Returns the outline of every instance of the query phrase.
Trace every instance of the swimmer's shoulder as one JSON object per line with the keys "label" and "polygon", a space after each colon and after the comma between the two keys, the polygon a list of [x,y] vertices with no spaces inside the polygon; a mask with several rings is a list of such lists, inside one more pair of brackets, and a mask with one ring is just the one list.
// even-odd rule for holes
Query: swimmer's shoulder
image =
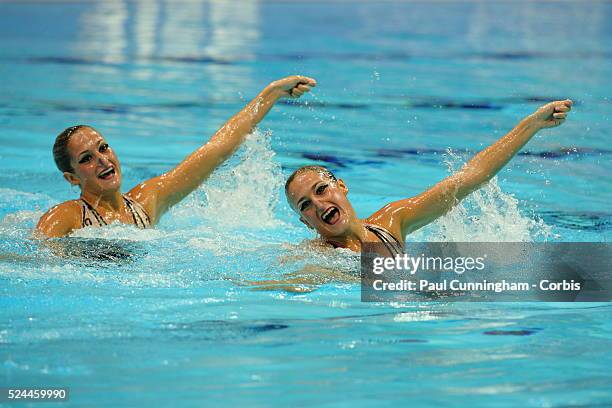
{"label": "swimmer's shoulder", "polygon": [[400,242],[404,242],[401,226],[401,219],[398,215],[399,202],[394,202],[386,205],[363,221],[368,224],[380,227],[386,230],[390,233]]}
{"label": "swimmer's shoulder", "polygon": [[40,237],[62,237],[68,235],[73,231],[82,227],[81,223],[82,219],[82,205],[80,200],[70,200],[57,205],[48,210],[40,219],[36,227],[35,236]]}

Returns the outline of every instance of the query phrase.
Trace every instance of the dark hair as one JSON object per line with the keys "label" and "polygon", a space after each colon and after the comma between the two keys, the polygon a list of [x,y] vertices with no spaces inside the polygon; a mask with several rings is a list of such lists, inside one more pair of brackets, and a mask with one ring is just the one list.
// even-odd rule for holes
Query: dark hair
{"label": "dark hair", "polygon": [[58,168],[62,173],[67,172],[73,173],[70,156],[67,147],[71,136],[77,131],[84,128],[90,128],[90,126],[84,125],[75,125],[67,128],[58,135],[53,146],[53,152],[54,160]]}
{"label": "dark hair", "polygon": [[292,173],[287,180],[285,186],[285,192],[287,193],[289,186],[294,179],[299,175],[310,171],[314,171],[334,181],[338,181],[336,177],[328,168],[321,166],[311,165],[309,166],[304,166],[299,168]]}

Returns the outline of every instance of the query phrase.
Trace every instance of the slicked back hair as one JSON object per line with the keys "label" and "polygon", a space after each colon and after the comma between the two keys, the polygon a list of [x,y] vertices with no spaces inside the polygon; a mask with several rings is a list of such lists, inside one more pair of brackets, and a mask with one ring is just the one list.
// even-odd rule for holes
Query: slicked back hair
{"label": "slicked back hair", "polygon": [[285,184],[285,193],[287,193],[290,185],[296,177],[307,172],[311,171],[316,172],[333,181],[337,181],[337,177],[328,169],[326,167],[313,165],[305,166],[299,168],[292,173],[287,180]]}
{"label": "slicked back hair", "polygon": [[90,126],[84,125],[76,125],[67,128],[58,135],[53,146],[53,154],[56,165],[62,173],[67,172],[73,173],[74,169],[72,167],[70,157],[68,150],[68,144],[72,135],[78,131],[85,128],[91,128]]}

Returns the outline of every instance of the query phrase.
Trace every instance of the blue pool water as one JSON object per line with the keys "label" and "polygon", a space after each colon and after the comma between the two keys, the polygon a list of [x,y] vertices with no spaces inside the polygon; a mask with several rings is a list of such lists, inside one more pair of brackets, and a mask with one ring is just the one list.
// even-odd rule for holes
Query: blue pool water
{"label": "blue pool water", "polygon": [[[1,2],[0,11],[0,386],[68,386],[71,406],[399,406],[506,406],[561,407],[612,406],[612,308],[608,304],[415,302],[391,304],[361,303],[358,283],[332,282],[309,294],[250,291],[236,281],[277,278],[310,262],[355,268],[345,253],[315,255],[303,251],[298,243],[312,236],[292,215],[281,194],[284,176],[301,164],[326,164],[347,182],[358,214],[365,217],[388,201],[420,193],[546,101],[569,97],[576,102],[571,117],[562,127],[541,132],[491,184],[445,218],[407,238],[411,241],[609,241],[611,236],[610,92],[612,80],[611,2],[331,2],[189,2],[108,0],[83,2]],[[29,238],[37,219],[51,205],[77,196],[54,166],[50,149],[56,133],[75,123],[92,124],[107,137],[123,163],[125,189],[169,169],[208,138],[217,128],[271,80],[298,72],[316,78],[320,86],[297,103],[278,104],[237,155],[197,192],[165,216],[157,229],[144,232],[125,225],[79,232],[71,239],[76,250],[115,255],[113,260],[55,256]]]}

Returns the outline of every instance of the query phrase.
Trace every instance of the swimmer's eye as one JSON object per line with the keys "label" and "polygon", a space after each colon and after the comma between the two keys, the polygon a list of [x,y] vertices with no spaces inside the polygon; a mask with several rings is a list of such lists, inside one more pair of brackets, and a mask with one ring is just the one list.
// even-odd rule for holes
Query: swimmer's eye
{"label": "swimmer's eye", "polygon": [[91,160],[91,155],[87,154],[88,155],[83,156],[79,161],[80,164],[88,162]]}
{"label": "swimmer's eye", "polygon": [[103,152],[109,149],[109,145],[106,143],[104,143],[100,145],[99,150],[101,152]]}
{"label": "swimmer's eye", "polygon": [[302,212],[307,209],[310,204],[310,201],[305,201],[301,204],[300,208],[300,212],[301,210]]}
{"label": "swimmer's eye", "polygon": [[318,187],[317,186],[316,193],[318,194],[322,194],[326,189],[328,185],[327,184],[323,184],[325,185],[322,185]]}

